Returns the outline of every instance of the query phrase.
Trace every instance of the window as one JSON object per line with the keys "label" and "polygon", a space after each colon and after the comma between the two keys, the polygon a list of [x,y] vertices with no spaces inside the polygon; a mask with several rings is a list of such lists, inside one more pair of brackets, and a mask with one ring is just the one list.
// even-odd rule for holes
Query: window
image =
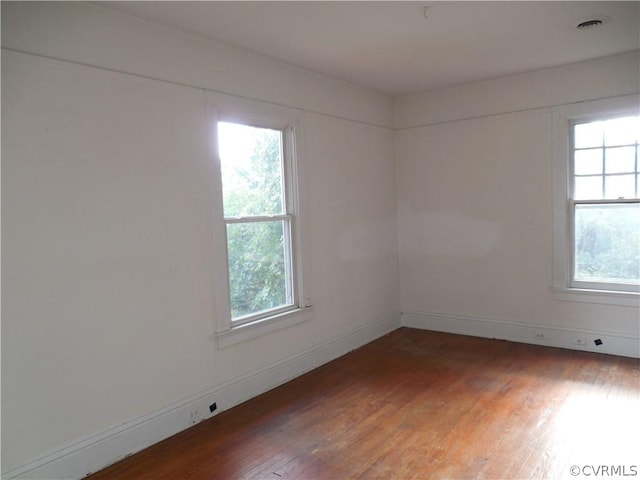
{"label": "window", "polygon": [[618,99],[580,104],[564,107],[556,112],[555,121],[556,138],[555,144],[554,247],[554,289],[563,295],[569,292],[592,296],[588,301],[637,305],[640,285],[640,164],[638,144],[640,140],[640,118],[636,97]]}
{"label": "window", "polygon": [[285,158],[290,154],[285,149],[285,141],[291,130],[281,130],[234,123],[218,122],[218,139],[222,178],[224,218],[226,229],[231,313],[233,323],[242,323],[273,314],[277,311],[291,309],[295,304],[296,291],[293,280],[292,225],[294,219],[285,184]]}
{"label": "window", "polygon": [[640,207],[638,191],[638,136],[640,132],[640,116],[625,116],[601,120],[572,122],[572,170],[573,190],[570,209],[573,215],[573,285],[591,288],[629,290],[640,283]]}
{"label": "window", "polygon": [[214,275],[216,310],[218,320],[216,337],[219,345],[225,346],[308,319],[309,299],[303,294],[302,243],[302,205],[299,181],[301,165],[299,152],[295,149],[300,125],[295,111],[245,100],[230,101],[228,97],[212,94],[210,104],[212,131],[214,214]]}

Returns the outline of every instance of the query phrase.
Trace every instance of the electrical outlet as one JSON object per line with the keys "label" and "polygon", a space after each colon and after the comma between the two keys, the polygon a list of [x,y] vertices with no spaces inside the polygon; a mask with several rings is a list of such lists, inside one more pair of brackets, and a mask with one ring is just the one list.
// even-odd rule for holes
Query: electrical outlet
{"label": "electrical outlet", "polygon": [[193,425],[194,424],[197,422],[198,418],[198,410],[192,410],[194,411],[190,412],[190,421]]}

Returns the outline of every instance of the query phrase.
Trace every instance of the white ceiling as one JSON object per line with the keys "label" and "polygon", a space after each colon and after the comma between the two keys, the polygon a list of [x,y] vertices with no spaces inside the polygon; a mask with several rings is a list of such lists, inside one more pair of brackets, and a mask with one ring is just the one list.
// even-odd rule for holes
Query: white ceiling
{"label": "white ceiling", "polygon": [[[394,95],[406,94],[627,52],[640,48],[639,2],[548,1],[544,2],[372,2],[368,1],[350,2],[333,1],[315,2],[219,2],[215,1],[185,2],[99,2],[103,6],[259,53],[283,62]],[[575,27],[581,20],[604,15],[610,18],[600,27],[580,31]]]}

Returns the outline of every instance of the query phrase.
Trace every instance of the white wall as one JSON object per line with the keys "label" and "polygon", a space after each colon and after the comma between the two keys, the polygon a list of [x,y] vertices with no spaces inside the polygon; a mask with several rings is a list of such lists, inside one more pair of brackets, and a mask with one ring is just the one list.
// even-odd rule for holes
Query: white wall
{"label": "white wall", "polygon": [[[557,300],[552,293],[552,108],[556,105],[636,93],[639,87],[638,52],[400,98],[396,104],[397,140],[398,212],[403,323],[410,326],[638,356],[640,348],[640,315],[637,307],[579,303]],[[577,336],[586,338],[587,346],[575,346]],[[596,348],[590,340],[604,338],[604,345]]]}
{"label": "white wall", "polygon": [[73,2],[5,2],[2,6],[2,47],[78,63],[101,67],[195,87],[203,88],[322,113],[381,126],[392,127],[392,99],[381,94],[278,62],[250,52],[139,19],[95,5]]}
{"label": "white wall", "polygon": [[395,100],[395,128],[402,129],[498,114],[522,111],[584,101],[637,93],[639,77],[638,51],[593,60],[535,71],[463,85],[440,89],[418,94],[400,97]]}
{"label": "white wall", "polygon": [[[9,3],[2,6],[2,205],[3,211],[2,478],[77,478],[184,428],[209,415],[208,406],[215,401],[221,411],[399,327],[399,301],[391,98],[87,4]],[[219,350],[211,337],[214,327],[210,253],[211,233],[208,148],[203,88],[302,109],[308,235],[309,281],[315,309],[312,320]]]}

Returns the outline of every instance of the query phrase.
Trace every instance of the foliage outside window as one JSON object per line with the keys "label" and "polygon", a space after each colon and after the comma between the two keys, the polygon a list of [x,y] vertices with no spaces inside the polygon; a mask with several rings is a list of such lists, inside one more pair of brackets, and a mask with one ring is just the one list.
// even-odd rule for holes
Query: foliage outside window
{"label": "foliage outside window", "polygon": [[287,180],[287,129],[282,130],[228,122],[218,122],[219,155],[221,164],[224,219],[226,227],[229,291],[232,323],[239,324],[256,320],[295,308],[296,300],[292,244],[293,218]]}
{"label": "foliage outside window", "polygon": [[640,116],[623,116],[612,118],[584,120],[572,123],[570,210],[572,220],[572,286],[585,288],[606,289],[625,291],[637,291],[640,280],[640,186],[638,147],[640,133]]}

